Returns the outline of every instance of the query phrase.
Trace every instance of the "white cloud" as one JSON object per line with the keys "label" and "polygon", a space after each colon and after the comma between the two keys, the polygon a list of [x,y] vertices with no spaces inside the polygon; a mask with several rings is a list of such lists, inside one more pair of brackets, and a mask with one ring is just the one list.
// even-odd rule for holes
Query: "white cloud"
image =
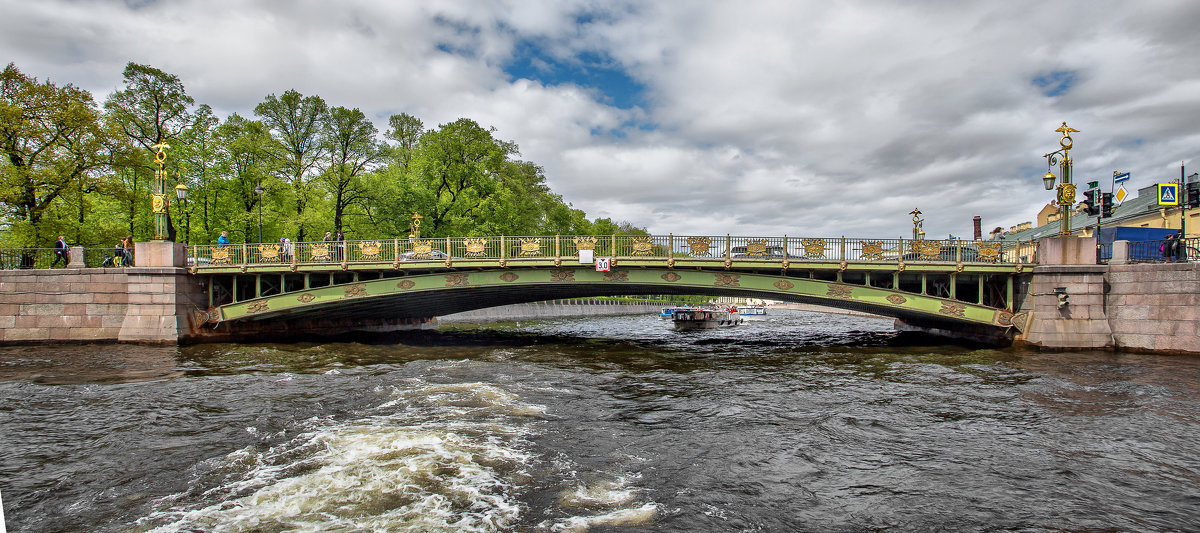
{"label": "white cloud", "polygon": [[[972,215],[982,215],[985,229],[1029,220],[1052,196],[1041,188],[1042,154],[1057,147],[1059,122],[1075,126],[1077,177],[1092,180],[1122,169],[1133,171],[1132,188],[1177,176],[1179,161],[1193,162],[1199,136],[1193,118],[1200,115],[1200,38],[1190,25],[1200,18],[1200,5],[1193,2],[852,2],[467,2],[152,2],[136,9],[116,1],[0,0],[0,43],[23,72],[91,89],[99,101],[119,84],[126,61],[150,64],[180,76],[194,97],[219,111],[247,114],[267,95],[293,89],[322,96],[331,104],[359,108],[383,124],[392,113],[413,113],[430,126],[467,116],[521,146],[522,158],[542,165],[554,190],[591,215],[630,221],[658,233],[906,236],[914,206],[925,212],[928,235],[969,235]],[[611,58],[644,87],[642,108],[614,109],[595,88],[510,79],[502,70],[521,41],[537,43],[559,61],[588,50]],[[1071,82],[1065,94],[1048,96],[1032,80],[1058,72]]]}

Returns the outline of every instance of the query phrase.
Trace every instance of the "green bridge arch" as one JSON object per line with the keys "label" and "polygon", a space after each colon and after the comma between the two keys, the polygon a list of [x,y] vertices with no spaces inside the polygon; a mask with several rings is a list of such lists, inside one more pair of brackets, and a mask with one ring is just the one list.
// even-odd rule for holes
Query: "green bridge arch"
{"label": "green bridge arch", "polygon": [[975,326],[1002,332],[1013,325],[1013,312],[963,301],[872,286],[794,276],[718,270],[658,268],[619,268],[605,273],[589,268],[564,267],[450,271],[389,277],[293,291],[221,305],[207,312],[207,321],[234,324],[244,321],[303,319],[352,320],[362,318],[421,319],[494,306],[566,298],[636,294],[691,294],[753,297],[855,310],[940,327]]}

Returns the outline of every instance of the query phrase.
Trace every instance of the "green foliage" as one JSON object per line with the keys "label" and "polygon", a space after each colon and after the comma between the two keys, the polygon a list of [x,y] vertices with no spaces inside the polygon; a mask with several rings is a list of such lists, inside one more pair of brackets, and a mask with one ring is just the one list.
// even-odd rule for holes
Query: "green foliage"
{"label": "green foliage", "polygon": [[154,170],[152,145],[168,142],[165,173],[187,187],[187,203],[171,200],[171,220],[178,241],[209,245],[225,230],[233,241],[256,241],[261,217],[263,239],[319,240],[325,232],[345,231],[349,239],[407,236],[412,213],[424,215],[423,236],[547,235],[645,233],[642,229],[607,219],[591,220],[549,189],[542,167],[520,159],[517,144],[497,138],[494,131],[464,117],[428,130],[420,119],[404,112],[390,117],[383,135],[359,108],[328,107],[323,99],[290,90],[268,96],[253,109],[254,119],[235,113],[222,120],[206,105],[196,106],[178,77],[149,66],[129,62],[124,71],[125,87],[108,97],[102,114],[87,92],[69,85],[62,87],[25,76],[11,63],[0,78],[0,140],[5,158],[0,163],[0,246],[50,246],[58,233],[74,243],[108,248],[127,233],[142,241],[154,230],[148,195]]}
{"label": "green foliage", "polygon": [[101,126],[98,112],[90,93],[70,85],[60,87],[48,81],[42,83],[21,73],[14,64],[9,64],[0,75],[0,145],[4,158],[0,164],[0,215],[7,230],[1,238],[7,246],[47,246],[55,240],[55,234],[69,234],[71,224],[61,215],[73,194],[78,193],[74,200],[82,206],[82,196],[93,186],[97,175],[109,166],[110,133]]}
{"label": "green foliage", "polygon": [[171,141],[191,125],[192,117],[188,108],[194,104],[194,99],[186,94],[186,90],[178,77],[153,67],[129,62],[123,72],[125,89],[113,93],[105,103],[105,109],[110,119],[129,137],[148,150],[160,142]]}
{"label": "green foliage", "polygon": [[322,172],[326,145],[321,141],[328,109],[324,100],[317,96],[304,96],[291,88],[277,98],[273,93],[255,107],[255,113],[271,131],[274,139],[271,148],[276,164],[275,171],[278,176],[291,184],[295,217],[297,240],[302,241],[312,234],[311,215],[305,211],[313,198],[312,179]]}

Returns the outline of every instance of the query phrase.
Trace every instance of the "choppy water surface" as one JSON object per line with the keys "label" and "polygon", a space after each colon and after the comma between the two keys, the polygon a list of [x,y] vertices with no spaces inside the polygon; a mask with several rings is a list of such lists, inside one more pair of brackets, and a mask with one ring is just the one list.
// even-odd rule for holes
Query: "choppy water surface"
{"label": "choppy water surface", "polygon": [[679,333],[654,317],[589,318],[446,330],[376,344],[214,345],[168,348],[124,346],[0,347],[0,490],[9,531],[771,531],[964,530],[1177,531],[1200,530],[1200,358],[1097,353],[1058,354],[945,346],[916,346],[896,341],[889,320],[777,311],[737,329]]}

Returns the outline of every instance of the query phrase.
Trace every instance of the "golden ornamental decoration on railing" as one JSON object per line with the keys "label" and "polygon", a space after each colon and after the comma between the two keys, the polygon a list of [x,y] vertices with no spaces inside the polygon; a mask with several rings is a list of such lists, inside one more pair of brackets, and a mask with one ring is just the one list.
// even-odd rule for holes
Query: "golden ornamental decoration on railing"
{"label": "golden ornamental decoration on railing", "polygon": [[413,258],[430,258],[432,255],[432,242],[428,240],[413,240]]}
{"label": "golden ornamental decoration on railing", "polygon": [[272,262],[277,262],[279,258],[279,250],[278,245],[272,244],[260,244],[258,247],[260,257],[263,261]]}
{"label": "golden ornamental decoration on railing", "polygon": [[212,250],[211,257],[212,262],[218,264],[228,264],[230,261],[230,253],[229,248],[219,247]]}
{"label": "golden ornamental decoration on railing", "polygon": [[745,255],[751,257],[765,257],[767,254],[767,241],[764,239],[758,239],[754,240],[749,240],[746,245],[746,251]]}
{"label": "golden ornamental decoration on railing", "polygon": [[648,256],[652,254],[652,237],[644,236],[646,237],[632,237],[632,255],[637,256]]}
{"label": "golden ornamental decoration on railing", "polygon": [[573,240],[577,251],[595,250],[596,241],[595,237],[574,237]]}
{"label": "golden ornamental decoration on railing", "polygon": [[329,260],[330,256],[330,245],[326,244],[312,244],[310,248],[310,256],[312,260],[323,261]]}
{"label": "golden ornamental decoration on railing", "polygon": [[481,238],[466,238],[464,241],[466,252],[466,256],[473,258],[482,257],[486,254],[487,239]]}
{"label": "golden ornamental decoration on railing", "polygon": [[520,238],[520,255],[525,256],[533,256],[541,254],[541,238]]}
{"label": "golden ornamental decoration on railing", "polygon": [[998,262],[1000,259],[1000,243],[990,243],[986,244],[980,244],[978,248],[978,259],[982,261]]}
{"label": "golden ornamental decoration on railing", "polygon": [[916,241],[912,241],[911,250],[921,255],[923,259],[928,259],[936,257],[941,253],[941,243],[936,241],[928,241],[918,240]]}
{"label": "golden ornamental decoration on railing", "polygon": [[710,254],[711,246],[711,238],[707,237],[688,237],[687,241],[690,250],[689,255],[694,256],[706,256]]}
{"label": "golden ornamental decoration on railing", "polygon": [[861,255],[863,259],[876,260],[882,260],[884,251],[882,241],[859,241],[862,248]]}
{"label": "golden ornamental decoration on railing", "polygon": [[381,252],[381,244],[377,241],[366,241],[358,244],[361,256],[365,259],[378,259]]}
{"label": "golden ornamental decoration on railing", "polygon": [[820,259],[825,258],[825,254],[827,247],[826,241],[823,239],[801,239],[801,245],[804,250],[803,257],[807,259]]}

